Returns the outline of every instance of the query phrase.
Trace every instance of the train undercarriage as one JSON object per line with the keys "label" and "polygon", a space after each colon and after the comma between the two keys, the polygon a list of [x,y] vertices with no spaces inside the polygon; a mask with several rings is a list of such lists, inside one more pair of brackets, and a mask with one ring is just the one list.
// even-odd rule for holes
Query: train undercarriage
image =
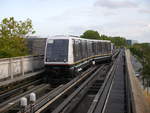
{"label": "train undercarriage", "polygon": [[45,65],[45,69],[47,70],[45,70],[47,77],[47,81],[51,83],[65,83],[69,81],[73,78],[79,75],[90,67],[94,65],[100,64],[106,62],[111,62],[112,58],[111,56],[104,56],[102,57],[97,57],[93,59],[89,59],[85,61],[81,62],[77,64],[71,65],[55,65],[49,64],[51,65]]}

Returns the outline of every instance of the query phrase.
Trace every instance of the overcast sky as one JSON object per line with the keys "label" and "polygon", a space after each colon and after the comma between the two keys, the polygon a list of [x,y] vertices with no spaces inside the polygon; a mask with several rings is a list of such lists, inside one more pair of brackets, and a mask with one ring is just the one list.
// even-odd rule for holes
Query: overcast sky
{"label": "overcast sky", "polygon": [[69,35],[67,34],[76,35],[81,35],[84,31],[89,29],[96,30],[101,34],[105,34],[111,36],[120,36],[125,37],[128,39],[134,39],[140,42],[150,42],[150,0],[0,0],[0,20],[4,19],[3,18],[12,16],[19,20],[25,20],[29,17],[33,22],[33,26],[36,31],[36,35],[44,37],[45,36],[57,35],[62,34]]}

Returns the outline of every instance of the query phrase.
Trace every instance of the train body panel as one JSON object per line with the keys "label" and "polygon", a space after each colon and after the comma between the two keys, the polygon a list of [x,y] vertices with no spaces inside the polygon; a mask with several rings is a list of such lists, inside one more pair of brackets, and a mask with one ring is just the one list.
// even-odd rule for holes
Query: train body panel
{"label": "train body panel", "polygon": [[53,36],[55,37],[48,38],[47,41],[45,51],[45,57],[44,59],[46,70],[49,71],[57,73],[58,71],[58,75],[61,73],[65,74],[64,73],[64,71],[69,72],[69,74],[75,73],[81,71],[87,67],[93,64],[98,63],[104,61],[110,60],[113,52],[112,53],[113,49],[112,45],[110,41],[100,40],[94,40],[84,39],[76,37],[68,36]]}

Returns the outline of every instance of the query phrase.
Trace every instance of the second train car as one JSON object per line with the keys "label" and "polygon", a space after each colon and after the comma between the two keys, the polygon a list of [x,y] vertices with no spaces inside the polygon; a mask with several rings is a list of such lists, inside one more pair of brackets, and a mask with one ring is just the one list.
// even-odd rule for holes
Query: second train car
{"label": "second train car", "polygon": [[77,37],[71,36],[54,36],[47,39],[45,51],[45,56],[44,60],[46,71],[47,73],[51,73],[51,76],[61,76],[63,73],[63,76],[67,75],[68,76],[76,76],[76,74],[80,72],[89,66],[103,61],[110,61],[112,56],[113,50],[113,46],[111,42],[110,41],[102,40],[97,40],[85,39]]}

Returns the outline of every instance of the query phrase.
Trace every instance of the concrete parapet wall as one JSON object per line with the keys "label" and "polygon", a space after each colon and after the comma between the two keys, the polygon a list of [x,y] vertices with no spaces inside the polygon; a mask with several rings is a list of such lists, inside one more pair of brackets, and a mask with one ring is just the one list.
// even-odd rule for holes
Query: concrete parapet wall
{"label": "concrete parapet wall", "polygon": [[44,68],[43,55],[38,55],[40,56],[28,56],[20,57],[8,58],[0,59],[0,80],[8,79],[12,79],[16,76],[18,75],[19,76],[24,76],[25,73],[33,72],[40,69]]}
{"label": "concrete parapet wall", "polygon": [[125,53],[126,55],[126,63],[129,77],[131,85],[133,100],[132,100],[134,108],[134,112],[137,113],[150,113],[150,106],[149,106],[147,101],[146,100],[145,95],[144,97],[144,93],[141,87],[141,85],[138,79],[136,78],[135,73],[133,67],[131,63],[130,55],[130,51],[128,50],[127,49]]}

